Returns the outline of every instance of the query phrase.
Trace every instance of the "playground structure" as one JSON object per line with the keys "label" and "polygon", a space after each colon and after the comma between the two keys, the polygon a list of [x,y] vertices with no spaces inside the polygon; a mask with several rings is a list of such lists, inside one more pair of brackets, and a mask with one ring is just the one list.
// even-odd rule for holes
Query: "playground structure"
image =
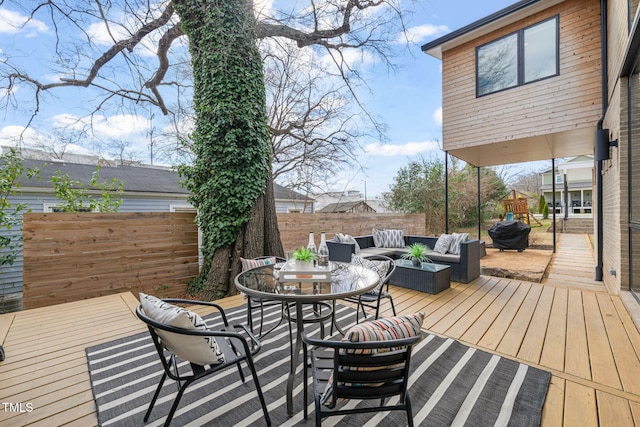
{"label": "playground structure", "polygon": [[511,220],[525,221],[529,226],[531,217],[538,225],[542,226],[542,223],[529,211],[528,204],[528,198],[521,196],[516,197],[516,191],[511,189],[511,198],[503,199],[504,209],[504,214],[501,218],[501,221],[513,221]]}

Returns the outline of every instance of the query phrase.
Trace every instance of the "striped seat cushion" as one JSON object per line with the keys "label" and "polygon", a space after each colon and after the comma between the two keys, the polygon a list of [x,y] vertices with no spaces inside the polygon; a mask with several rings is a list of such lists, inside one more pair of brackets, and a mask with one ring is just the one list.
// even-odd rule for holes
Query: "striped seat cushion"
{"label": "striped seat cushion", "polygon": [[261,266],[275,264],[276,262],[276,257],[268,257],[270,258],[253,259],[249,259],[241,258],[242,270],[244,271]]}
{"label": "striped seat cushion", "polygon": [[[415,313],[413,314],[403,315],[392,317],[382,318],[361,323],[354,326],[349,329],[343,338],[343,341],[357,342],[376,341],[384,341],[412,337],[420,334],[422,325],[424,318],[424,313]],[[363,350],[349,350],[352,352],[362,354],[372,354],[379,351],[372,349],[365,349]],[[381,348],[379,352],[389,351],[393,349],[387,348]]]}
{"label": "striped seat cushion", "polygon": [[[421,334],[421,328],[424,318],[424,313],[413,313],[415,314],[404,315],[374,320],[361,323],[350,328],[342,339],[344,341],[356,342],[377,341],[384,341],[412,337]],[[321,404],[330,406],[332,402],[331,398],[333,394],[333,373],[332,373],[321,396]],[[382,348],[378,349],[339,350],[345,352],[347,351],[352,354],[372,354],[396,350],[399,348]],[[372,366],[371,370],[380,369]],[[372,383],[367,386],[375,386]]]}

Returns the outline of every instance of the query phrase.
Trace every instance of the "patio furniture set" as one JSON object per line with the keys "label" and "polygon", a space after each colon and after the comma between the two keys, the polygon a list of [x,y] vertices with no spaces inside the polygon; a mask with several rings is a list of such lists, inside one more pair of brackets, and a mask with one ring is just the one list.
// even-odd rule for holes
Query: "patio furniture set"
{"label": "patio furniture set", "polygon": [[[381,230],[395,238],[375,238],[375,233],[381,232],[374,229],[374,234],[354,237],[337,234],[333,240],[327,241],[330,254],[330,260],[346,262],[350,262],[353,255],[367,256],[374,255],[384,255],[396,260],[396,271],[391,280],[392,284],[431,293],[436,293],[449,287],[448,282],[451,280],[462,283],[468,283],[480,276],[480,258],[486,254],[484,242],[476,239],[469,239],[469,235],[465,233],[444,234],[438,237],[405,235],[399,230]],[[425,263],[418,267],[413,267],[408,263],[399,261],[402,256],[407,253],[407,247],[415,243],[424,244],[429,250],[427,256],[431,262]],[[454,249],[452,243],[453,239],[459,239]]]}
{"label": "patio furniture set", "polygon": [[[301,273],[292,271],[293,265],[280,258],[270,257],[242,261],[244,270],[235,278],[235,285],[247,298],[247,325],[230,325],[223,309],[217,304],[174,299],[161,300],[144,294],[140,295],[141,303],[135,312],[147,325],[163,367],[164,372],[144,418],[146,423],[167,377],[181,385],[164,424],[169,425],[185,390],[191,383],[233,365],[237,366],[242,382],[244,377],[240,363],[246,363],[251,372],[267,426],[272,425],[253,361],[262,346],[260,340],[284,321],[288,322],[290,333],[290,367],[286,385],[286,406],[288,417],[293,416],[295,375],[303,352],[304,401],[307,401],[307,375],[310,367],[313,377],[316,426],[320,425],[323,417],[353,413],[398,410],[406,411],[409,426],[414,425],[407,390],[411,349],[421,338],[422,313],[397,317],[388,286],[392,279],[394,284],[435,294],[449,287],[450,279],[468,282],[479,275],[480,241],[468,239],[468,235],[452,235],[442,239],[426,237],[405,236],[397,231],[379,234],[353,238],[340,236],[329,243],[330,267]],[[223,328],[212,331],[198,314],[174,304],[200,304],[215,308],[222,319]],[[337,299],[356,303],[356,324],[344,332],[335,317]],[[439,261],[415,264],[401,258],[406,246],[417,242],[430,246],[429,257]],[[281,304],[281,318],[276,325],[263,332],[264,304]],[[338,403],[345,399],[380,399],[380,405],[363,408],[346,408]],[[342,340],[325,340],[324,321],[329,321],[343,336]],[[381,302],[388,298],[394,316],[378,320]],[[320,339],[305,334],[305,324],[320,323]],[[254,335],[254,310],[260,310],[258,334]],[[178,366],[177,358],[188,361],[191,369],[184,372]],[[365,307],[375,309],[374,322],[367,322]],[[448,249],[456,242],[457,248],[453,253],[437,252],[445,243]],[[397,395],[399,400],[391,405],[384,400]],[[304,403],[304,418],[308,418],[307,407]],[[360,323],[361,311],[365,321]],[[397,241],[391,242],[391,233]],[[293,324],[296,332],[292,335]]]}

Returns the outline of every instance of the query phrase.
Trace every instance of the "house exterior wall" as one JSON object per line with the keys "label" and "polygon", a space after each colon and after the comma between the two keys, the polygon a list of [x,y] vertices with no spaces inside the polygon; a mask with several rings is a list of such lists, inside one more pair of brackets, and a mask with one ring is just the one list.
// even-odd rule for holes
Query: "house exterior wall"
{"label": "house exterior wall", "polygon": [[[599,0],[570,0],[470,42],[443,52],[443,123],[443,143],[444,151],[582,128],[594,128],[601,114],[601,80]],[[488,95],[476,98],[476,85],[475,52],[476,47],[556,15],[560,16],[560,75]]]}
{"label": "house exterior wall", "polygon": [[[622,118],[627,110],[622,104],[627,102],[626,90],[621,91],[618,84],[605,118],[604,127],[610,129],[610,135],[614,135],[611,139],[619,139],[619,148],[610,149],[610,159],[602,162],[603,196],[603,213],[602,217],[603,229],[603,279],[609,291],[618,292],[624,286],[623,282],[627,282],[628,288],[628,279],[623,279],[626,275],[622,267],[624,252],[629,253],[623,249],[624,242],[629,240],[623,235],[627,233],[626,221],[622,216],[627,212],[626,197],[622,196],[623,188],[627,188],[624,181],[626,162],[622,153],[626,151],[623,147],[626,143],[627,132],[625,129],[627,120]],[[612,269],[616,271],[616,275],[609,274]]]}
{"label": "house exterior wall", "polygon": [[[609,130],[610,140],[618,140],[618,147],[609,148],[610,159],[602,162],[603,196],[603,251],[602,256],[603,280],[608,290],[615,292],[629,288],[629,263],[628,196],[628,146],[629,142],[628,123],[628,78],[618,78],[629,38],[629,12],[632,17],[636,14],[628,9],[630,3],[626,0],[609,0],[607,12],[608,20],[607,43],[608,65],[608,107],[604,118],[603,127]],[[637,1],[631,7],[637,9]]]}
{"label": "house exterior wall", "polygon": [[313,213],[314,209],[314,205],[313,202],[307,201],[306,203],[303,201],[290,200],[290,201],[275,201],[276,211],[277,214],[282,213],[298,212],[303,213]]}

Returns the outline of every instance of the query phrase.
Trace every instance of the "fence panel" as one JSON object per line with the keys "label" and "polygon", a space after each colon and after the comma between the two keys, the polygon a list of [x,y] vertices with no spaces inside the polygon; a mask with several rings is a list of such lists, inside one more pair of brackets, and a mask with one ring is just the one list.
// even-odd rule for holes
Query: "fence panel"
{"label": "fence panel", "polygon": [[140,291],[164,297],[184,296],[187,283],[198,274],[198,231],[194,221],[194,213],[167,213],[145,212],[138,213],[29,213],[24,215],[24,232],[23,305],[25,309],[45,306],[111,294],[130,291],[137,295]]}

